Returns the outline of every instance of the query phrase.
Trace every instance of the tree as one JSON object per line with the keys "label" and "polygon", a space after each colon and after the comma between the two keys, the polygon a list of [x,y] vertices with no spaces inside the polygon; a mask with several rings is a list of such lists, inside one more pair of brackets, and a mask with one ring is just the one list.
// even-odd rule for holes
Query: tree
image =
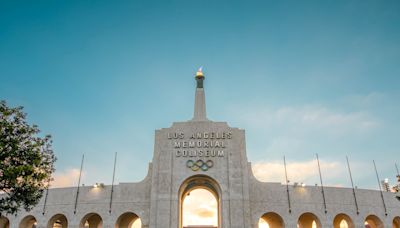
{"label": "tree", "polygon": [[51,179],[51,175],[54,171],[54,163],[56,159],[52,149],[52,143],[51,136],[47,135],[42,137],[38,135],[40,131],[36,125],[29,125],[26,120],[26,113],[22,112],[23,107],[18,107],[14,108],[8,107],[5,101],[0,101],[0,214],[8,213],[13,214],[22,208],[28,211],[34,207],[38,203],[49,183]]}

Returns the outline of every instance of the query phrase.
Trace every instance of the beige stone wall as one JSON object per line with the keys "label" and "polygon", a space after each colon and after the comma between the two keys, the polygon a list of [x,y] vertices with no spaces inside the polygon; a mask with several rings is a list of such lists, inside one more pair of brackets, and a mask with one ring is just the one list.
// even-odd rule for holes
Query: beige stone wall
{"label": "beige stone wall", "polygon": [[400,201],[396,199],[393,193],[384,192],[384,197],[387,209],[387,217],[385,214],[383,205],[379,191],[360,189],[356,189],[356,194],[359,210],[359,215],[357,212],[352,189],[335,187],[324,187],[325,193],[327,214],[325,210],[320,186],[297,187],[289,186],[289,190],[291,203],[291,213],[289,213],[288,199],[287,195],[286,186],[279,183],[262,183],[255,179],[252,179],[251,190],[251,203],[253,227],[257,227],[258,219],[264,214],[268,212],[274,212],[281,216],[286,227],[296,227],[299,217],[305,213],[313,213],[320,221],[322,227],[333,227],[333,221],[337,215],[344,214],[350,218],[356,227],[364,227],[365,218],[370,215],[375,215],[384,223],[385,227],[392,227],[392,222],[395,217],[400,215]]}

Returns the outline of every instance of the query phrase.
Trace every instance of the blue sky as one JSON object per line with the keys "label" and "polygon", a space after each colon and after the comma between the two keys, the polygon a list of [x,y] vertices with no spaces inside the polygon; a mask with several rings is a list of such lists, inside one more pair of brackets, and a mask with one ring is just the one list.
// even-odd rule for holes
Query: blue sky
{"label": "blue sky", "polygon": [[192,77],[199,66],[204,66],[208,115],[211,120],[226,121],[232,126],[246,129],[248,159],[258,167],[256,171],[266,181],[282,181],[281,169],[282,157],[286,155],[294,181],[305,181],[312,185],[317,179],[317,172],[307,170],[317,152],[323,163],[323,172],[329,185],[349,186],[345,165],[345,155],[350,157],[356,184],[362,187],[377,188],[372,159],[376,160],[381,177],[388,177],[393,183],[395,173],[394,162],[399,160],[400,98],[400,7],[399,1],[231,1],[192,0],[180,1],[0,1],[0,98],[14,106],[23,105],[30,121],[40,126],[43,132],[53,135],[55,152],[58,158],[56,176],[60,178],[75,178],[82,154],[86,156],[83,182],[88,185],[97,182],[111,183],[114,152],[118,152],[117,182],[139,181],[146,175],[148,163],[152,159],[155,129],[169,127],[173,121],[186,121],[192,117],[195,83]]}

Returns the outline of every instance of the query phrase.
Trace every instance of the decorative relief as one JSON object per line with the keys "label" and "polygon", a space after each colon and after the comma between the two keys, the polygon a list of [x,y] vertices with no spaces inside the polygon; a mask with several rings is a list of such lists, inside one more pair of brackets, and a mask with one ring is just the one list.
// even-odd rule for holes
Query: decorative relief
{"label": "decorative relief", "polygon": [[196,161],[190,160],[188,160],[185,165],[193,171],[197,171],[201,169],[201,170],[206,171],[211,168],[212,168],[214,164],[212,160],[208,160],[204,162],[204,161],[200,159]]}

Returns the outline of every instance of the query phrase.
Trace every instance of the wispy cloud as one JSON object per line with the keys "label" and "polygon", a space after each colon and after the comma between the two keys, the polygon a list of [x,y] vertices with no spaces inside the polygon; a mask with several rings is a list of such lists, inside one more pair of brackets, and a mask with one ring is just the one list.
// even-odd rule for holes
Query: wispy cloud
{"label": "wispy cloud", "polygon": [[349,96],[346,97],[344,101],[344,103],[348,103],[355,106],[360,107],[367,107],[367,108],[372,106],[372,107],[382,103],[386,98],[387,100],[387,94],[380,92],[375,91],[367,94],[356,94]]}
{"label": "wispy cloud", "polygon": [[[276,107],[259,102],[251,103],[239,108],[235,106],[230,107],[231,119],[236,123],[242,123],[241,127],[245,129],[248,140],[247,145],[247,150],[250,159],[253,163],[253,171],[256,177],[263,181],[284,182],[284,175],[283,162],[279,159],[285,155],[288,159],[288,175],[291,182],[304,182],[309,185],[319,184],[317,163],[311,159],[315,158],[315,153],[319,153],[321,160],[321,169],[325,184],[331,186],[350,186],[346,165],[345,156],[350,156],[352,163],[354,181],[356,185],[362,188],[376,188],[373,178],[374,174],[371,170],[372,159],[379,159],[381,163],[388,164],[397,157],[392,152],[391,146],[385,147],[394,141],[390,134],[387,138],[381,136],[393,131],[388,131],[389,122],[376,111],[376,107],[386,100],[386,94],[378,92],[373,92],[365,95],[349,95],[337,101],[340,105],[331,103],[324,105],[288,105]],[[385,176],[392,177],[391,172],[384,167],[380,172]]]}
{"label": "wispy cloud", "polygon": [[345,134],[353,132],[366,132],[379,126],[379,122],[368,113],[364,111],[348,112],[343,112],[335,111],[323,106],[287,106],[285,107],[281,107],[277,109],[257,108],[257,111],[242,113],[241,120],[251,126],[257,128],[268,128],[280,126],[285,126],[286,132],[291,133],[302,131],[324,131],[336,134]]}
{"label": "wispy cloud", "polygon": [[63,187],[67,187],[76,186],[78,181],[79,175],[79,169],[75,168],[71,168],[60,172],[57,172],[53,175],[54,181],[51,182],[51,187],[54,188]]}
{"label": "wispy cloud", "polygon": [[358,154],[370,148],[364,148],[365,142],[370,142],[384,128],[385,122],[378,118],[372,113],[366,110],[349,110],[345,111],[336,109],[332,107],[320,105],[295,105],[276,107],[268,107],[264,104],[256,104],[252,103],[245,107],[231,107],[231,115],[231,119],[236,123],[242,123],[241,127],[246,129],[246,133],[250,143],[247,144],[250,157],[253,153],[259,157],[259,154],[271,154],[276,160],[276,155],[281,155],[285,154],[292,158],[304,160],[304,156],[309,156],[316,153],[329,156],[335,155],[344,157],[347,153]]}

